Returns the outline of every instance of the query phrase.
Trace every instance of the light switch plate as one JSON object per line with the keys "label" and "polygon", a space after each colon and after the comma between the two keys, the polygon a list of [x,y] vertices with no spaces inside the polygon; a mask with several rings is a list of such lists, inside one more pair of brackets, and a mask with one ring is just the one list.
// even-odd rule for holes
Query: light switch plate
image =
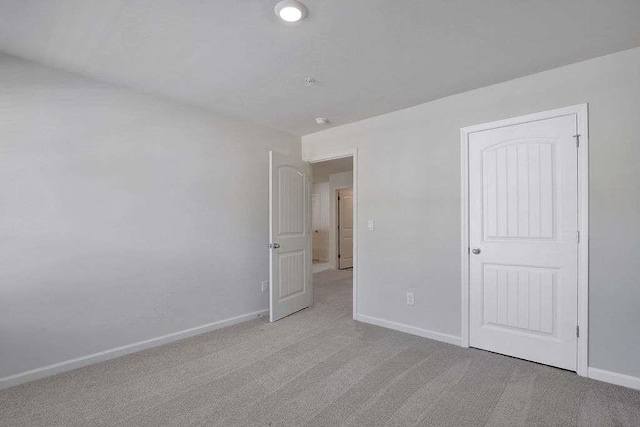
{"label": "light switch plate", "polygon": [[375,227],[374,220],[368,220],[367,223],[367,230],[372,231],[376,228]]}
{"label": "light switch plate", "polygon": [[262,292],[268,292],[269,290],[269,281],[263,281],[262,284]]}

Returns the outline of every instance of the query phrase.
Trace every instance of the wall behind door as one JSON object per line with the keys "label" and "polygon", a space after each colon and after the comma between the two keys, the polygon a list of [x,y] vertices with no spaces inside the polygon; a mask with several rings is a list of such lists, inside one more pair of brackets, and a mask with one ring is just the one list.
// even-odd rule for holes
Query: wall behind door
{"label": "wall behind door", "polygon": [[203,109],[186,106],[29,63],[6,55],[0,55],[0,254],[0,378],[28,370],[268,308],[267,294],[260,291],[260,282],[268,279],[268,149],[273,149],[289,156],[300,157],[300,138],[215,114]]}
{"label": "wall behind door", "polygon": [[[359,310],[362,314],[456,337],[461,334],[460,197],[460,127],[468,126],[588,102],[590,133],[590,263],[590,366],[640,378],[640,335],[636,332],[640,321],[640,261],[640,133],[637,128],[640,100],[640,49],[633,49],[469,92],[303,137],[303,158],[315,158],[358,147],[359,219]],[[405,295],[410,288],[415,294],[415,306],[407,306]],[[366,219],[376,220],[376,231],[366,231]]]}

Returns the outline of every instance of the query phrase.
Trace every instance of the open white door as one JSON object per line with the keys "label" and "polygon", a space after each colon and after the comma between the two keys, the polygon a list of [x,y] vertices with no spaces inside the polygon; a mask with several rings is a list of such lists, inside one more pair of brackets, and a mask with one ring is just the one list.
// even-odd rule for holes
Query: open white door
{"label": "open white door", "polygon": [[271,151],[269,155],[270,175],[269,207],[270,211],[269,236],[270,264],[270,322],[275,321],[310,306],[312,302],[310,212],[310,194],[309,165],[299,160],[295,160]]}

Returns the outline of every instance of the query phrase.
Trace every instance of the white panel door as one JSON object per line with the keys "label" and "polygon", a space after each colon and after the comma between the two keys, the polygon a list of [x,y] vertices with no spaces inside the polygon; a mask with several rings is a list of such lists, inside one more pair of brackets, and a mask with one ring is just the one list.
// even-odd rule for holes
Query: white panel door
{"label": "white panel door", "polygon": [[338,253],[339,269],[353,268],[353,189],[342,189],[338,191],[338,233],[339,251]]}
{"label": "white panel door", "polygon": [[311,221],[313,230],[312,241],[312,257],[313,261],[318,261],[320,258],[320,240],[319,225],[321,213],[321,193],[313,193],[311,200],[311,207],[312,216]]}
{"label": "white panel door", "polygon": [[310,198],[309,167],[307,163],[289,158],[274,152],[269,152],[270,176],[269,208],[270,212],[269,242],[270,274],[270,321],[275,321],[311,305],[312,299],[311,262],[310,209]]}
{"label": "white panel door", "polygon": [[574,135],[578,132],[575,114],[471,133],[469,137],[469,175],[470,279],[470,346],[576,371],[577,355],[577,232],[578,228],[577,183],[577,149]]}

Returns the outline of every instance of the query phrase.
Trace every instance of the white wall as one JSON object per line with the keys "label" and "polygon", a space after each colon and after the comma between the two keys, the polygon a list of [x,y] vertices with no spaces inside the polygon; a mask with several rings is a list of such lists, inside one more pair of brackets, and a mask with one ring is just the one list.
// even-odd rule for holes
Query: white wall
{"label": "white wall", "polygon": [[329,259],[329,235],[330,213],[330,199],[329,182],[324,182],[322,183],[317,183],[312,185],[312,195],[318,195],[319,199],[319,215],[312,215],[312,225],[313,237],[318,243],[319,261],[327,262]]}
{"label": "white wall", "polygon": [[300,141],[297,137],[134,92],[0,55],[0,302],[0,378],[28,370],[268,308],[267,294],[260,291],[260,281],[268,279],[268,149],[299,157]]}
{"label": "white wall", "polygon": [[[460,211],[460,127],[582,103],[589,102],[590,144],[590,342],[589,366],[640,378],[640,281],[640,133],[637,126],[640,113],[640,49],[635,49],[431,102],[426,104],[303,137],[303,158],[321,157],[348,148],[358,147],[359,217],[359,313],[457,337],[461,334]],[[405,305],[405,292],[415,292],[415,306]],[[366,231],[366,219],[376,220],[376,231]]]}
{"label": "white wall", "polygon": [[336,190],[347,188],[352,188],[353,184],[353,172],[344,172],[340,173],[329,175],[330,214],[329,239],[329,262],[332,268],[337,269],[339,265],[337,257],[337,209]]}

